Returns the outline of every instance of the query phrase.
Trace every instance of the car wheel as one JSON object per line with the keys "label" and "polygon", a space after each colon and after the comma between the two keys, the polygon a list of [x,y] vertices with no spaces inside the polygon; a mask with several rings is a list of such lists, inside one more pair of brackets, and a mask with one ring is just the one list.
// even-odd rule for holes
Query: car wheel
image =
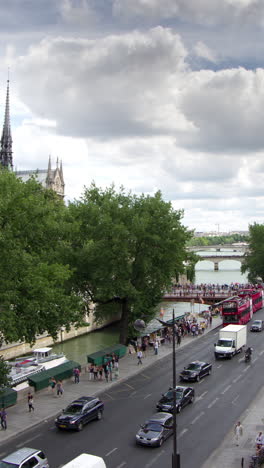
{"label": "car wheel", "polygon": [[102,418],[102,412],[100,409],[97,414],[97,420],[101,420]]}
{"label": "car wheel", "polygon": [[80,431],[78,432],[82,431],[83,427],[83,424],[84,423],[80,422],[77,427],[77,431]]}
{"label": "car wheel", "polygon": [[200,380],[200,376],[198,374],[196,380],[198,383]]}
{"label": "car wheel", "polygon": [[163,436],[159,441],[159,442],[158,446],[161,447],[164,441]]}
{"label": "car wheel", "polygon": [[177,413],[180,413],[182,408],[181,409],[181,405],[179,405],[177,409]]}

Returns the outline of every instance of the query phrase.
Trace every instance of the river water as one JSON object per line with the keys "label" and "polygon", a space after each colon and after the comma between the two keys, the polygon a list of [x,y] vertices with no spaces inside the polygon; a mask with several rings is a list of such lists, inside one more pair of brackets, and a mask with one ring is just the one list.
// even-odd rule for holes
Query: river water
{"label": "river water", "polygon": [[[87,355],[93,353],[102,349],[118,343],[119,331],[117,325],[112,325],[100,331],[100,330],[69,340],[66,342],[53,346],[54,352],[64,352],[68,359],[78,362],[82,365],[87,364]],[[243,283],[247,283],[247,275],[241,274],[240,269],[240,262],[231,260],[226,260],[219,263],[219,270],[214,272],[214,264],[209,261],[202,261],[197,263],[196,268],[196,274],[195,283],[199,284],[203,283],[220,284]],[[173,302],[163,302],[157,309],[158,316],[162,308],[164,313],[163,319],[166,321],[171,318],[173,308],[177,317],[187,312],[200,312],[207,307],[201,304],[196,304]]]}

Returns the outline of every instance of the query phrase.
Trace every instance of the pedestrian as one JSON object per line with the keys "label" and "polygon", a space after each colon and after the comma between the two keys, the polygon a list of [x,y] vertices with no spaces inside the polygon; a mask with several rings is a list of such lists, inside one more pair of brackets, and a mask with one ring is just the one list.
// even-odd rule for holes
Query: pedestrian
{"label": "pedestrian", "polygon": [[54,391],[56,384],[56,379],[53,377],[52,377],[49,382],[49,383],[52,393],[54,393]]}
{"label": "pedestrian", "polygon": [[241,437],[243,436],[243,426],[242,426],[240,421],[238,421],[235,426],[234,431],[236,446],[239,446]]}
{"label": "pedestrian", "polygon": [[93,380],[94,369],[94,365],[92,364],[90,364],[89,369],[89,380]]}
{"label": "pedestrian", "polygon": [[78,367],[76,367],[76,369],[75,367],[73,371],[74,377],[74,381],[75,385],[77,383],[79,383],[80,377],[80,371]]}
{"label": "pedestrian", "polygon": [[108,364],[109,370],[110,381],[114,380],[113,379],[113,375],[114,363],[115,361],[110,360]]}
{"label": "pedestrian", "polygon": [[180,346],[181,342],[181,331],[179,327],[177,334],[177,346]]}
{"label": "pedestrian", "polygon": [[1,426],[2,429],[5,430],[7,429],[7,415],[6,411],[4,407],[2,407],[0,412]]}
{"label": "pedestrian", "polygon": [[28,406],[29,412],[34,411],[34,409],[33,402],[34,404],[33,396],[30,391],[29,393],[28,391],[27,401],[28,399]]}
{"label": "pedestrian", "polygon": [[138,365],[141,364],[142,366],[142,360],[143,354],[140,348],[137,353]]}
{"label": "pedestrian", "polygon": [[147,347],[146,342],[147,341],[143,340],[141,348],[143,356],[144,357],[146,357],[146,349]]}
{"label": "pedestrian", "polygon": [[93,369],[94,381],[98,380],[98,366],[95,365]]}
{"label": "pedestrian", "polygon": [[61,380],[58,380],[56,385],[57,389],[57,396],[62,396],[64,391],[63,389],[62,382]]}
{"label": "pedestrian", "polygon": [[157,355],[158,355],[158,353],[159,343],[157,339],[154,344],[154,354]]}
{"label": "pedestrian", "polygon": [[209,318],[210,328],[212,325],[212,313],[210,313]]}
{"label": "pedestrian", "polygon": [[115,358],[114,367],[118,369],[119,367],[119,356],[115,355]]}
{"label": "pedestrian", "polygon": [[264,444],[264,436],[262,432],[259,432],[255,440],[256,451],[258,452],[263,446]]}
{"label": "pedestrian", "polygon": [[103,379],[103,366],[100,366],[99,369],[99,380],[102,381]]}
{"label": "pedestrian", "polygon": [[115,367],[114,372],[114,376],[116,380],[118,379],[119,375],[119,368],[117,367]]}
{"label": "pedestrian", "polygon": [[106,382],[108,382],[109,368],[107,362],[104,366],[104,371]]}

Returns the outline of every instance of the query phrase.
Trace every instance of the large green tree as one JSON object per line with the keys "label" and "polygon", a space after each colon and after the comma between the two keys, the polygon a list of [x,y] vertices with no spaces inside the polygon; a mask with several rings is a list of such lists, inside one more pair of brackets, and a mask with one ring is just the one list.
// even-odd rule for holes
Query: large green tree
{"label": "large green tree", "polygon": [[47,331],[55,339],[59,330],[63,325],[67,330],[71,323],[79,323],[81,319],[79,303],[80,299],[68,289],[71,272],[69,266],[63,264],[60,258],[63,246],[67,239],[68,231],[68,226],[65,220],[66,208],[61,200],[50,190],[45,190],[34,178],[24,183],[13,174],[5,170],[0,170],[0,278],[0,339],[9,342],[21,340],[33,343],[37,335]]}
{"label": "large green tree", "polygon": [[106,314],[115,314],[119,309],[121,314],[120,329],[120,342],[125,344],[128,334],[129,326],[137,318],[143,318],[147,321],[153,317],[154,311],[164,292],[171,284],[171,279],[184,271],[184,263],[188,256],[185,249],[186,242],[191,235],[181,223],[183,212],[174,210],[171,203],[164,201],[159,191],[153,196],[144,195],[138,196],[126,193],[122,187],[118,192],[113,186],[103,190],[92,184],[90,188],[86,189],[81,200],[70,204],[69,208],[74,234],[70,262],[75,271],[73,285],[76,290],[91,301],[97,304],[95,313],[98,320]]}
{"label": "large green tree", "polygon": [[260,280],[264,281],[264,224],[259,224],[255,223],[249,226],[249,252],[245,254],[245,261],[241,268],[242,273],[248,272],[248,277],[251,282],[256,282]]}

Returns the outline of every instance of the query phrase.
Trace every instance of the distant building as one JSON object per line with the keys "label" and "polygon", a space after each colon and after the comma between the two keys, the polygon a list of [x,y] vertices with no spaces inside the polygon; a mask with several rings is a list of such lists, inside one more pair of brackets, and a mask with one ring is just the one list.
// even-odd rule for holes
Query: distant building
{"label": "distant building", "polygon": [[[14,172],[23,182],[27,181],[30,177],[34,176],[39,183],[45,188],[54,190],[58,195],[59,197],[64,198],[65,192],[65,187],[62,164],[57,158],[56,168],[52,170],[51,163],[51,157],[49,157],[47,169],[36,169],[20,171],[14,171]],[[0,165],[13,171],[13,159],[12,143],[13,143],[11,132],[10,115],[9,86],[9,79],[7,83],[7,88],[5,112],[2,136],[0,142]]]}

